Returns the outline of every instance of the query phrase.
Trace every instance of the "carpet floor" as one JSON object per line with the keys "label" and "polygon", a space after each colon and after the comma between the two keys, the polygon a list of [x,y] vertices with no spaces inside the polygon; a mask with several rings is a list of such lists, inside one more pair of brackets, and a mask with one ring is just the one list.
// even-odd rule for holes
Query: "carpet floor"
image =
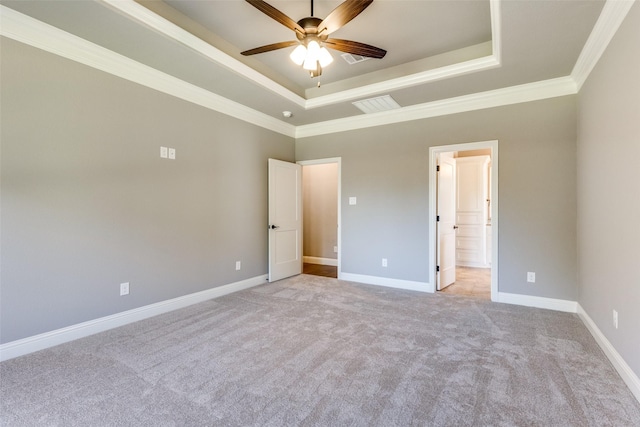
{"label": "carpet floor", "polygon": [[438,294],[427,294],[351,283],[323,277],[302,275],[242,291],[15,359],[0,363],[0,425],[8,426],[460,426],[640,426],[640,406],[576,314],[494,303],[476,298]]}

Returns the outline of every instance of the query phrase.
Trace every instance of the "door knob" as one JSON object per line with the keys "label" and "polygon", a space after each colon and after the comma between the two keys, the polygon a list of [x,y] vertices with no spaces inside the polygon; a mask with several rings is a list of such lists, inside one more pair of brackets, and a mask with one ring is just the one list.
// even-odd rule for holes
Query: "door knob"
{"label": "door knob", "polygon": [[271,225],[267,227],[270,229],[276,229],[280,227],[275,225]]}
{"label": "door knob", "polygon": [[454,230],[460,228],[456,225],[454,225],[453,228]]}

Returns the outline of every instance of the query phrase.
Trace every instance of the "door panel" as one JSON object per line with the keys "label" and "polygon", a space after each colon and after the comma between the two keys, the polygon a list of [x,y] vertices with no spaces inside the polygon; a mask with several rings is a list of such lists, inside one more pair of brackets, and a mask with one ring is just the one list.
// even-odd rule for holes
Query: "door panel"
{"label": "door panel", "polygon": [[438,184],[437,213],[439,220],[437,224],[438,253],[437,257],[438,261],[439,271],[437,275],[437,289],[441,290],[453,283],[456,279],[455,241],[456,197],[456,159],[454,159],[452,153],[441,153],[439,161]]}
{"label": "door panel", "polygon": [[269,159],[269,280],[271,282],[302,273],[302,209],[301,166],[296,164],[273,159]]}

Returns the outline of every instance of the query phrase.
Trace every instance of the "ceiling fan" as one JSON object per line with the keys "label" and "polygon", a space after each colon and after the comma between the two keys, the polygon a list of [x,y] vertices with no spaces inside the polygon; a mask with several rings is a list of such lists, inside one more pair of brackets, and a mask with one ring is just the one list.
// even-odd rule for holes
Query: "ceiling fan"
{"label": "ceiling fan", "polygon": [[346,0],[333,10],[324,20],[313,16],[313,0],[311,0],[311,16],[303,18],[296,22],[277,9],[262,0],[245,0],[249,3],[268,16],[295,32],[297,40],[275,43],[248,50],[240,53],[246,56],[267,52],[288,47],[297,46],[290,56],[293,62],[309,71],[312,78],[321,75],[323,68],[334,60],[326,48],[370,58],[384,58],[386,51],[377,47],[354,41],[330,38],[329,35],[345,25],[368,7],[374,0]]}

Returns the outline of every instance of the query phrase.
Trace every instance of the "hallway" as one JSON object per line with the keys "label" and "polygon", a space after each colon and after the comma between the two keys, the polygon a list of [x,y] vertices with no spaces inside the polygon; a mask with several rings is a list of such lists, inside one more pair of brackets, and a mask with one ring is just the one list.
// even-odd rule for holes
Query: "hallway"
{"label": "hallway", "polygon": [[456,267],[456,281],[440,292],[449,294],[469,296],[490,300],[491,298],[491,268],[485,268],[461,267]]}

